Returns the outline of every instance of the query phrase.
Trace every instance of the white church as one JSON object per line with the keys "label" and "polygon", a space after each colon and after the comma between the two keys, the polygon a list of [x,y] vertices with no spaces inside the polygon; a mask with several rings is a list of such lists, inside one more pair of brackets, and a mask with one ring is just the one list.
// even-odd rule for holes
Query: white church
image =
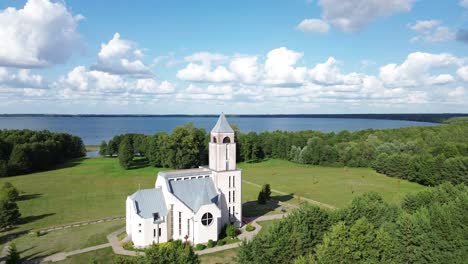
{"label": "white church", "polygon": [[140,190],[127,197],[126,204],[126,232],[133,242],[135,247],[144,247],[155,243],[166,242],[170,240],[177,240],[188,241],[193,244],[204,243],[210,240],[216,241],[224,225],[232,223],[240,227],[242,223],[241,193],[242,171],[236,168],[236,144],[234,140],[234,131],[222,113],[212,131],[209,146],[209,165],[193,169],[159,172],[154,188]]}

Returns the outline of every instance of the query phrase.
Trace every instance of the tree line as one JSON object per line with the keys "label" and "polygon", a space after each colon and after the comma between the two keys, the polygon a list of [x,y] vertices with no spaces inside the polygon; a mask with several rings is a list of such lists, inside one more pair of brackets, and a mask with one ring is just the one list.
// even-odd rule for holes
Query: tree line
{"label": "tree line", "polygon": [[466,223],[468,216],[468,188],[463,184],[454,186],[448,182],[434,188],[405,196],[400,205],[387,204],[378,193],[370,193],[354,198],[349,206],[332,211],[319,208],[308,204],[293,212],[287,217],[274,223],[266,232],[257,236],[251,242],[243,242],[239,250],[237,258],[237,263],[291,263],[300,264],[323,263],[464,263],[468,257],[468,230]]}
{"label": "tree line", "polygon": [[85,155],[85,148],[81,138],[65,133],[54,133],[46,130],[40,131],[36,131],[26,129],[22,130],[0,130],[0,177],[27,173],[49,169],[54,166],[72,158],[81,157]]}
{"label": "tree line", "polygon": [[[255,162],[270,158],[283,159],[305,164],[330,166],[371,167],[389,176],[404,179],[425,185],[434,186],[448,180],[454,184],[463,183],[468,184],[468,122],[456,122],[432,127],[410,127],[394,129],[368,129],[354,132],[344,131],[337,133],[325,133],[311,130],[294,132],[284,131],[241,133],[239,129],[234,125],[238,162]],[[207,163],[209,137],[204,129],[197,129],[192,123],[176,128],[169,134],[161,132],[151,136],[140,134],[129,134],[116,136],[108,142],[103,142],[100,147],[101,155],[110,156],[115,156],[119,154],[119,148],[124,153],[120,163],[125,167],[131,167],[134,155],[145,157],[151,166],[177,168],[175,169],[196,167]]]}

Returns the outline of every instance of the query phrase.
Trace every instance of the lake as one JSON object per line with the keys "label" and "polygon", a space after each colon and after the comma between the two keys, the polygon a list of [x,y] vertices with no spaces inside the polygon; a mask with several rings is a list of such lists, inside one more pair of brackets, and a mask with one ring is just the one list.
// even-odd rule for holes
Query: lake
{"label": "lake", "polygon": [[[0,129],[22,129],[43,130],[45,129],[56,132],[66,132],[75,135],[80,136],[86,145],[98,145],[103,140],[108,140],[117,134],[134,133],[153,134],[157,132],[169,132],[174,128],[189,122],[194,123],[196,127],[205,128],[208,132],[215,124],[218,117],[97,117],[82,117],[78,116],[72,117],[40,116],[4,116],[0,118]],[[376,129],[395,128],[413,126],[433,126],[438,124],[423,122],[393,120],[334,118],[311,118],[289,117],[228,117],[229,122],[236,124],[243,132],[249,132],[253,131],[258,132],[280,130],[297,131],[302,130],[318,130],[324,132],[338,132],[342,130],[354,131],[371,128]]]}

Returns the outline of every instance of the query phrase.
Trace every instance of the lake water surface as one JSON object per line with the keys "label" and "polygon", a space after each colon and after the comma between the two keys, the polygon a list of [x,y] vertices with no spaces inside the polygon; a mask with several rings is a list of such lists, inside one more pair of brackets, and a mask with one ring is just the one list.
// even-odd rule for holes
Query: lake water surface
{"label": "lake water surface", "polygon": [[[41,130],[45,129],[56,132],[66,132],[75,135],[80,136],[86,145],[97,145],[103,140],[109,140],[115,135],[129,133],[134,133],[153,134],[157,132],[169,132],[174,128],[189,122],[194,123],[196,127],[205,128],[208,132],[215,124],[218,117],[85,117],[23,116],[4,117],[4,116],[0,118],[0,129],[24,129]],[[437,124],[424,122],[392,120],[366,119],[332,118],[309,118],[287,117],[232,117],[227,119],[232,123],[236,124],[243,132],[249,132],[253,131],[258,132],[280,130],[297,131],[302,130],[318,130],[324,132],[338,132],[342,130],[354,131],[371,128],[377,129],[407,127],[408,126],[432,126]]]}

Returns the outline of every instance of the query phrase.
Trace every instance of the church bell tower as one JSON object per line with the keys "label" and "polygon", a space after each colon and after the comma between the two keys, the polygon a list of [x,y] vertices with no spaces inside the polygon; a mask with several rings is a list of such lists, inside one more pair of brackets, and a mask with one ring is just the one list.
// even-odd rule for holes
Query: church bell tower
{"label": "church bell tower", "polygon": [[235,136],[234,130],[232,129],[222,112],[216,124],[210,133],[211,137],[209,145],[209,169],[216,171],[225,171],[236,170],[236,144],[234,140]]}
{"label": "church bell tower", "polygon": [[222,212],[222,225],[232,223],[242,227],[242,171],[237,169],[236,162],[236,152],[235,133],[223,114],[221,114],[216,124],[210,133],[209,154],[209,168],[211,169],[216,188],[222,193],[222,197],[218,203]]}

